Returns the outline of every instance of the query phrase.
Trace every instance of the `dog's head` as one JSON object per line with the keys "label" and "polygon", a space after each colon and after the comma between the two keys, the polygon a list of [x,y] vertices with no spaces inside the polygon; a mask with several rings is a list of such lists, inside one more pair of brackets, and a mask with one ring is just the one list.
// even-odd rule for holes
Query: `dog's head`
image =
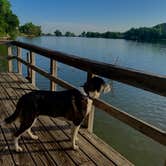
{"label": "dog's head", "polygon": [[96,77],[96,76],[92,78],[87,81],[83,86],[85,92],[89,97],[94,98],[99,98],[100,94],[103,93],[107,93],[111,90],[111,86],[110,85],[105,83],[105,82],[102,78],[98,77]]}

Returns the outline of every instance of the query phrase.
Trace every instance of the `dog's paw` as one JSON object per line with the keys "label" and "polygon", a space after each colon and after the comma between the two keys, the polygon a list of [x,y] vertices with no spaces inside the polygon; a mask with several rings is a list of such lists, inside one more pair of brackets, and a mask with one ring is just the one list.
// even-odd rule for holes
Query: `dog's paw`
{"label": "dog's paw", "polygon": [[34,140],[38,140],[40,138],[36,135],[32,135],[31,138]]}
{"label": "dog's paw", "polygon": [[75,150],[79,150],[79,146],[75,145],[73,145],[73,149]]}
{"label": "dog's paw", "polygon": [[15,150],[17,151],[15,152],[22,152],[24,150],[19,146],[17,146]]}

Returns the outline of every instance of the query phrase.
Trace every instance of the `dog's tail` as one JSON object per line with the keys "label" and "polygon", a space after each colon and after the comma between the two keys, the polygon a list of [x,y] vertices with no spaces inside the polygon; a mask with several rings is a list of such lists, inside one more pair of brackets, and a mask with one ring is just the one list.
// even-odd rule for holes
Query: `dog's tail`
{"label": "dog's tail", "polygon": [[16,120],[19,115],[21,110],[18,104],[17,105],[15,112],[11,115],[5,119],[1,122],[0,121],[0,126],[2,126],[6,124],[9,124]]}

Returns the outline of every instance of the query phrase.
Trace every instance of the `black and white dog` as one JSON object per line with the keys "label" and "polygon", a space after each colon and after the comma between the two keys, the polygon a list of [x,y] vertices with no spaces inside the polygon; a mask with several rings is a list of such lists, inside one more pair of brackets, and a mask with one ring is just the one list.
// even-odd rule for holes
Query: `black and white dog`
{"label": "black and white dog", "polygon": [[87,81],[82,87],[82,90],[77,90],[73,89],[69,90],[55,92],[49,91],[43,91],[41,90],[37,91],[33,91],[22,96],[19,100],[17,104],[15,112],[10,116],[4,120],[1,124],[2,125],[11,123],[17,119],[19,119],[20,123],[20,127],[19,128],[14,135],[14,139],[15,149],[18,152],[23,150],[19,145],[18,140],[21,135],[26,131],[32,139],[38,139],[38,137],[31,132],[31,128],[34,123],[39,115],[43,115],[53,117],[59,117],[73,122],[74,126],[72,134],[72,146],[74,150],[78,149],[76,142],[78,131],[83,120],[88,115],[91,110],[92,104],[92,98],[98,98],[101,92],[109,92],[111,88],[109,84],[106,84],[103,79],[95,76]]}

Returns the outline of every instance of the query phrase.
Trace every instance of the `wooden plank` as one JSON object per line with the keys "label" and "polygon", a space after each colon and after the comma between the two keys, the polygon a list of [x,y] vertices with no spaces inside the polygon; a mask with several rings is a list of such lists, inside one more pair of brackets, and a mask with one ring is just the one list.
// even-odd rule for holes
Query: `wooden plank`
{"label": "wooden plank", "polygon": [[12,41],[11,44],[21,47],[39,54],[46,57],[51,58],[58,61],[77,68],[82,70],[102,76],[111,79],[127,84],[131,85],[135,87],[139,88],[156,93],[160,95],[166,96],[166,76],[160,75],[155,74],[129,68],[122,67],[115,65],[110,64],[84,58],[79,57],[74,55],[63,53],[61,52],[48,49],[41,48],[41,47],[29,44],[16,41]]}
{"label": "wooden plank", "polygon": [[5,45],[10,44],[11,40],[4,39],[0,39],[0,45]]}
{"label": "wooden plank", "polygon": [[[92,160],[80,150],[76,151],[72,149],[71,138],[70,136],[65,135],[63,131],[65,129],[62,129],[58,128],[56,124],[52,122],[49,118],[49,124],[51,127],[55,127],[58,129],[52,132],[53,131],[50,131],[54,138],[54,140],[56,140],[64,151],[65,151],[72,160],[73,161],[74,161],[76,165],[80,165],[86,162],[88,162]],[[42,122],[44,122],[44,124],[48,123],[48,119],[43,117]]]}
{"label": "wooden plank", "polygon": [[[10,133],[10,131],[4,126],[2,127],[0,127],[0,165],[14,165],[15,163],[13,158],[9,150],[9,146],[10,146],[8,142],[9,142],[9,139],[5,137]],[[5,100],[5,96],[1,96],[0,99],[0,123],[3,119],[4,121],[5,115],[3,105],[2,100]],[[6,136],[5,135],[6,133]]]}
{"label": "wooden plank", "polygon": [[[28,154],[26,150],[24,153],[19,153],[19,154],[15,152],[16,151],[11,148],[11,146],[12,145],[14,145],[9,142],[7,143],[10,144],[11,144],[10,147],[8,144],[8,147],[8,148],[13,159],[15,164],[22,165],[25,163],[27,163],[27,165],[35,165],[35,164],[31,158]],[[9,116],[13,111],[15,107],[14,107],[12,102],[8,99],[10,99],[7,93],[6,92],[6,87],[3,82],[3,86],[1,83],[0,90],[0,95],[5,94],[6,100],[1,101],[3,102],[3,112],[5,113],[5,117]],[[11,125],[13,129],[15,128],[16,130],[16,126],[17,124],[18,126],[17,122],[15,126],[14,124],[11,124]],[[8,140],[8,138],[9,140],[8,135],[7,136],[4,131],[5,137],[6,136],[6,140]],[[22,141],[20,141],[20,143],[24,148],[24,144],[23,146]],[[2,79],[2,74],[1,76],[1,81]],[[10,140],[12,140],[11,138]]]}
{"label": "wooden plank", "polygon": [[[20,157],[17,161],[17,163],[19,163],[23,161],[24,161],[24,164],[26,160],[28,164],[29,162],[31,166],[32,165],[31,161],[33,161],[33,165],[36,164],[34,165],[40,164],[38,165],[43,165],[43,166],[51,162],[44,159],[48,159],[49,158],[45,158],[45,154],[44,154],[40,151],[38,149],[38,147],[37,147],[35,142],[33,141],[34,142],[24,139],[22,136],[20,140],[20,142],[19,140],[21,146],[23,147],[24,152],[19,153],[19,156],[23,154],[26,156],[22,158],[21,159],[24,159],[20,161]],[[9,82],[8,84],[4,84],[6,85],[6,89],[7,93],[9,96],[9,97],[12,102],[12,104],[10,101],[11,107],[13,107],[12,111],[13,110],[15,109],[15,105],[17,102],[17,100],[11,100],[15,95],[16,97],[16,95],[12,89],[11,89],[9,84],[10,84]],[[9,80],[10,82],[10,78],[6,76],[4,78]],[[18,128],[15,125],[13,126],[16,128]],[[37,152],[39,151],[40,153],[36,153],[37,150]],[[11,114],[10,112],[9,114]],[[27,145],[28,143],[28,147]],[[13,86],[13,83],[12,84]]]}
{"label": "wooden plank", "polygon": [[[78,144],[80,148],[86,155],[90,157],[93,162],[95,162],[95,164],[101,166],[101,165],[105,165],[114,166],[115,164],[115,163],[107,158],[101,153],[89,142],[80,135],[78,137],[79,139]],[[61,120],[54,119],[53,121],[57,126],[58,127],[61,129],[63,129],[65,125],[70,125],[68,124],[64,121],[59,121]],[[70,128],[65,127],[65,128],[65,130],[63,130],[67,136],[70,137]]]}
{"label": "wooden plank", "polygon": [[102,140],[94,134],[88,132],[84,129],[82,129],[81,128],[80,133],[84,138],[90,142],[104,155],[111,160],[115,162],[115,164],[121,166],[121,165],[126,166],[131,166],[135,165],[133,164],[125,158],[119,153],[110,146],[108,145]]}

